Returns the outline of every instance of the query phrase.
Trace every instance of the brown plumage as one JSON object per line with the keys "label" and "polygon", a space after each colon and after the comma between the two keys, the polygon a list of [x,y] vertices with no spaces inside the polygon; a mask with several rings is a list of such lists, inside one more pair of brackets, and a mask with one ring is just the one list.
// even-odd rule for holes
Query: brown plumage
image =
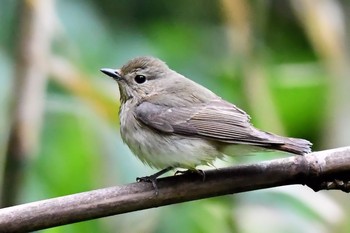
{"label": "brown plumage", "polygon": [[262,131],[252,126],[249,115],[234,105],[222,99],[211,91],[168,68],[166,64],[158,59],[150,57],[138,57],[130,61],[119,70],[105,69],[101,70],[118,81],[122,104],[120,109],[121,127],[121,134],[123,139],[134,153],[144,162],[155,168],[176,167],[193,168],[198,165],[210,163],[217,158],[221,158],[228,147],[239,145],[246,145],[258,148],[279,150],[301,155],[311,152],[311,143],[305,139],[289,138]]}

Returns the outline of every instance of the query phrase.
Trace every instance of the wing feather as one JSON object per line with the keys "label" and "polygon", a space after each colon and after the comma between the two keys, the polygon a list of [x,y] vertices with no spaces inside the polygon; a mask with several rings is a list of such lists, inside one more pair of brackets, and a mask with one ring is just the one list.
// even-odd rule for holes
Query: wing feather
{"label": "wing feather", "polygon": [[229,143],[246,143],[260,145],[258,144],[270,143],[283,144],[283,141],[277,140],[271,140],[271,138],[263,132],[256,129],[251,125],[249,115],[234,105],[223,100],[219,99],[220,100],[214,100],[208,103],[202,103],[196,104],[190,107],[172,107],[155,104],[148,102],[144,102],[136,107],[136,117],[146,125],[164,133],[171,133],[183,135],[188,135],[196,137],[206,138],[211,140]]}

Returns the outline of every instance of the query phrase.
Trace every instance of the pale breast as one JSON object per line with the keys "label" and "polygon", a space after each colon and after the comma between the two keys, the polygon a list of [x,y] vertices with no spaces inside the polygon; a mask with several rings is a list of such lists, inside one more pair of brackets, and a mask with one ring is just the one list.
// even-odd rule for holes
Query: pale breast
{"label": "pale breast", "polygon": [[144,163],[154,168],[162,169],[169,166],[188,168],[193,168],[198,165],[211,163],[214,159],[223,157],[222,155],[215,147],[212,143],[204,139],[198,138],[193,138],[185,136],[172,134],[165,134],[150,128],[137,120],[130,110],[130,106],[126,103],[120,108],[121,135],[123,140],[137,157]]}

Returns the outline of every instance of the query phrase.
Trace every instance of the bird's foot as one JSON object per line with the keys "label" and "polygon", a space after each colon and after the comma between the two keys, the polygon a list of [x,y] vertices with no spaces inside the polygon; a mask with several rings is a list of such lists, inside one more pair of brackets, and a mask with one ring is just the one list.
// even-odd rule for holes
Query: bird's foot
{"label": "bird's foot", "polygon": [[152,183],[152,185],[155,191],[156,197],[159,193],[159,192],[157,184],[157,177],[152,175],[148,176],[142,177],[137,177],[136,180],[138,182],[145,182]]}
{"label": "bird's foot", "polygon": [[200,169],[189,169],[185,171],[177,170],[174,175],[179,175],[192,174],[196,174],[201,176],[202,177],[202,181],[204,182],[206,178],[206,175],[204,171]]}
{"label": "bird's foot", "polygon": [[173,167],[168,167],[152,175],[143,177],[137,177],[136,180],[138,182],[145,182],[152,183],[153,188],[154,188],[156,196],[160,193],[159,192],[157,184],[157,178],[167,172],[173,169]]}

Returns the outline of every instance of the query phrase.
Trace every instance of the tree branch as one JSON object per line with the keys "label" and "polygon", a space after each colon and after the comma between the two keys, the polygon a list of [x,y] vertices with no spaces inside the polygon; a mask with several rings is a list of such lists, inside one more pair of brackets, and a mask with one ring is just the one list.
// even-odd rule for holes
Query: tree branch
{"label": "tree branch", "polygon": [[188,174],[163,178],[158,180],[159,195],[155,196],[155,191],[150,183],[134,183],[70,195],[11,207],[0,209],[0,228],[2,232],[23,232],[32,231],[87,220],[139,210],[167,205],[205,198],[241,192],[285,185],[298,184],[307,185],[317,191],[321,189],[338,189],[348,192],[350,188],[350,146],[331,150],[316,152],[303,156],[296,156],[247,165],[242,165],[219,169],[205,171],[206,177],[204,182],[199,174]]}

